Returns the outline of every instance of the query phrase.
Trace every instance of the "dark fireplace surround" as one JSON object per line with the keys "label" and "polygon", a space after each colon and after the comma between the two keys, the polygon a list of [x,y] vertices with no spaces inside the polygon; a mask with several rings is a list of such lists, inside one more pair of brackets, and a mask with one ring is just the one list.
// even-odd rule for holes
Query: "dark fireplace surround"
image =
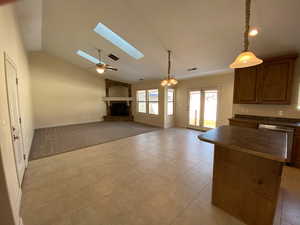
{"label": "dark fireplace surround", "polygon": [[[106,101],[107,115],[103,117],[105,121],[132,121],[133,119],[132,113],[131,110],[131,101]],[[127,87],[128,89],[128,97],[131,97],[131,84],[105,79],[106,91],[106,97],[113,97],[111,96],[110,95],[110,88],[116,86]]]}
{"label": "dark fireplace surround", "polygon": [[127,102],[111,102],[110,107],[111,116],[129,116],[129,104],[128,106]]}

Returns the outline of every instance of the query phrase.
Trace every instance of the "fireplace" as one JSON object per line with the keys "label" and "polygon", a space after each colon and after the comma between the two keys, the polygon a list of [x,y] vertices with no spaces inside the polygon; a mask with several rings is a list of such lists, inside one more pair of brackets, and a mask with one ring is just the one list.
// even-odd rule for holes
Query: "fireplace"
{"label": "fireplace", "polygon": [[107,114],[108,115],[104,116],[104,120],[109,121],[132,121],[133,119],[132,113],[131,110],[132,99],[131,94],[131,84],[106,79],[105,81],[106,87],[106,95],[107,96],[102,99],[106,102]]}
{"label": "fireplace", "polygon": [[111,116],[129,116],[129,107],[127,103],[128,102],[112,102],[110,106]]}

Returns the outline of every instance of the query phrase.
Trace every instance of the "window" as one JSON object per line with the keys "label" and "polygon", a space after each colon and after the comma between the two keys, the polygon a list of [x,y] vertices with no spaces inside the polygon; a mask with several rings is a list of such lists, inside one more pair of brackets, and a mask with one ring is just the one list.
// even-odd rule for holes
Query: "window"
{"label": "window", "polygon": [[168,96],[167,115],[173,115],[174,113],[174,89],[168,89]]}
{"label": "window", "polygon": [[137,97],[137,111],[141,113],[146,113],[146,90],[139,90],[136,95]]}
{"label": "window", "polygon": [[159,113],[159,93],[158,89],[151,89],[153,90],[148,90],[148,94],[149,108],[149,114],[151,114],[158,115]]}
{"label": "window", "polygon": [[[79,50],[75,53],[78,55],[95,64],[99,64],[100,63],[99,59],[96,58],[81,50]],[[100,62],[104,64],[106,63],[102,62]]]}
{"label": "window", "polygon": [[159,115],[159,90],[157,89],[152,89],[148,90],[138,90],[136,94],[137,108],[137,112],[142,113],[147,113],[147,109],[148,109],[148,113],[154,115]]}
{"label": "window", "polygon": [[113,44],[118,47],[132,57],[136,59],[140,59],[144,57],[143,53],[141,52],[125,40],[117,34],[113,32],[113,31],[103,24],[102,23],[98,23],[96,27],[94,29],[95,32],[104,38],[109,41]]}

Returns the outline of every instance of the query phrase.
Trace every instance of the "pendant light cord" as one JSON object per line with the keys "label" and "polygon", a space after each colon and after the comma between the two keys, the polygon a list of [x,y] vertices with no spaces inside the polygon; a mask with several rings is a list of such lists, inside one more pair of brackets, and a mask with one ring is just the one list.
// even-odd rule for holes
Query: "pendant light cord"
{"label": "pendant light cord", "polygon": [[248,51],[249,43],[249,36],[248,38],[250,27],[250,14],[251,4],[251,0],[246,0],[246,4],[245,17],[245,25],[244,42],[244,51]]}
{"label": "pendant light cord", "polygon": [[171,52],[172,51],[168,50],[168,79],[170,79],[170,74],[171,66],[171,62],[170,58]]}

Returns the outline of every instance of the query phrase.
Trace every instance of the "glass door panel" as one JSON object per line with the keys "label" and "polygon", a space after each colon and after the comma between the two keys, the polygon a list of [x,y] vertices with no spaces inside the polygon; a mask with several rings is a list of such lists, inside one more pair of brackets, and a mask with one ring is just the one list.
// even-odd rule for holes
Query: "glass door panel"
{"label": "glass door panel", "polygon": [[201,98],[201,91],[190,91],[189,94],[189,126],[194,127],[198,127],[200,126],[200,122]]}
{"label": "glass door panel", "polygon": [[188,123],[188,127],[193,128],[204,130],[210,129],[216,127],[217,119],[218,96],[218,90],[213,90],[203,89],[201,90],[189,91],[189,109],[188,116],[189,114]]}
{"label": "glass door panel", "polygon": [[218,94],[217,90],[207,90],[205,91],[204,92],[204,114],[203,127],[206,128],[214,128],[216,127],[217,113],[218,95]]}

